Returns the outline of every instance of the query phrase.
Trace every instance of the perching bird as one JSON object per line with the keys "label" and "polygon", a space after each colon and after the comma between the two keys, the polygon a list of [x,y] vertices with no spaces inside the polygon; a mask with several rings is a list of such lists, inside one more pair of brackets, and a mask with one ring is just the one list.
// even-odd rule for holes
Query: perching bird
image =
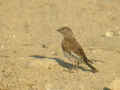
{"label": "perching bird", "polygon": [[69,60],[70,59],[72,61],[73,67],[79,67],[79,63],[82,61],[83,62],[90,68],[91,68],[93,73],[98,72],[98,71],[95,67],[90,64],[92,61],[89,60],[85,54],[84,51],[80,45],[74,37],[72,30],[68,27],[63,27],[59,29],[56,30],[59,32],[63,35],[64,39],[62,41],[62,48],[65,56],[67,56]]}

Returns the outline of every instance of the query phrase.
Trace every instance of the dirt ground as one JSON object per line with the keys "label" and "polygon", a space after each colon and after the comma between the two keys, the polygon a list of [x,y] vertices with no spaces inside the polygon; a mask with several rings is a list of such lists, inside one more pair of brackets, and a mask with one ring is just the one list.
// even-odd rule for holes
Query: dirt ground
{"label": "dirt ground", "polygon": [[[102,90],[110,86],[113,81],[120,77],[120,27],[120,0],[0,0],[0,90]],[[79,65],[82,66],[76,72],[72,73],[68,72],[68,68],[71,64],[64,56],[61,49],[61,44],[62,36],[55,30],[64,26],[69,26],[73,31],[77,40],[81,45],[84,48],[85,52],[89,59],[93,59],[98,60],[94,65],[100,72],[94,74],[90,72],[87,66],[83,64]]]}

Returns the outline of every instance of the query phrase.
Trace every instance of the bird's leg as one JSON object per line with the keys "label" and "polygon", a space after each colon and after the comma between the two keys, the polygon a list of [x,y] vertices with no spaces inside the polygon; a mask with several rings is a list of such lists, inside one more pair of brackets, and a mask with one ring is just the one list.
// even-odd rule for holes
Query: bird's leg
{"label": "bird's leg", "polygon": [[67,71],[71,73],[73,73],[74,62],[73,62],[72,58],[68,57],[68,60],[72,62],[72,64],[70,64]]}
{"label": "bird's leg", "polygon": [[77,61],[77,68],[79,68],[79,64],[83,61]]}
{"label": "bird's leg", "polygon": [[77,71],[78,71],[79,66],[80,62],[78,60],[74,60],[73,67],[74,70]]}
{"label": "bird's leg", "polygon": [[73,73],[74,73],[77,68],[77,64],[76,60],[75,60],[72,58],[70,59],[72,63],[72,67],[68,70]]}
{"label": "bird's leg", "polygon": [[75,67],[75,61],[71,59],[72,65],[72,69],[76,68]]}
{"label": "bird's leg", "polygon": [[78,70],[80,62],[81,64],[82,62],[82,60],[74,60],[73,68],[77,70]]}
{"label": "bird's leg", "polygon": [[75,60],[74,59],[74,63],[73,68],[77,70],[78,66],[77,64],[79,63]]}

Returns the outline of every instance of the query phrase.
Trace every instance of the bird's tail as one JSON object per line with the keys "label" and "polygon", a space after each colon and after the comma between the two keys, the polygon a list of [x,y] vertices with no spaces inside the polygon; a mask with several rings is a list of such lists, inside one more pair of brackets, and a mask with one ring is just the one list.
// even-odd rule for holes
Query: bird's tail
{"label": "bird's tail", "polygon": [[84,61],[86,64],[87,66],[88,64],[88,68],[89,67],[93,70],[93,74],[94,73],[99,71],[93,66],[89,63],[89,59],[86,57],[85,56]]}

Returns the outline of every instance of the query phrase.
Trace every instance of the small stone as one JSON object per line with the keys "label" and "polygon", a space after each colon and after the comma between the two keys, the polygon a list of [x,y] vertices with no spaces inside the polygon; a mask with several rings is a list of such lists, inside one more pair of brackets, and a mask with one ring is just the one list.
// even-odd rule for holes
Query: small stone
{"label": "small stone", "polygon": [[55,51],[51,51],[51,54],[57,56],[57,53]]}
{"label": "small stone", "polygon": [[49,48],[44,44],[42,44],[43,49],[44,48]]}
{"label": "small stone", "polygon": [[108,32],[106,32],[105,35],[107,37],[113,37],[114,36],[114,32],[110,31]]}

